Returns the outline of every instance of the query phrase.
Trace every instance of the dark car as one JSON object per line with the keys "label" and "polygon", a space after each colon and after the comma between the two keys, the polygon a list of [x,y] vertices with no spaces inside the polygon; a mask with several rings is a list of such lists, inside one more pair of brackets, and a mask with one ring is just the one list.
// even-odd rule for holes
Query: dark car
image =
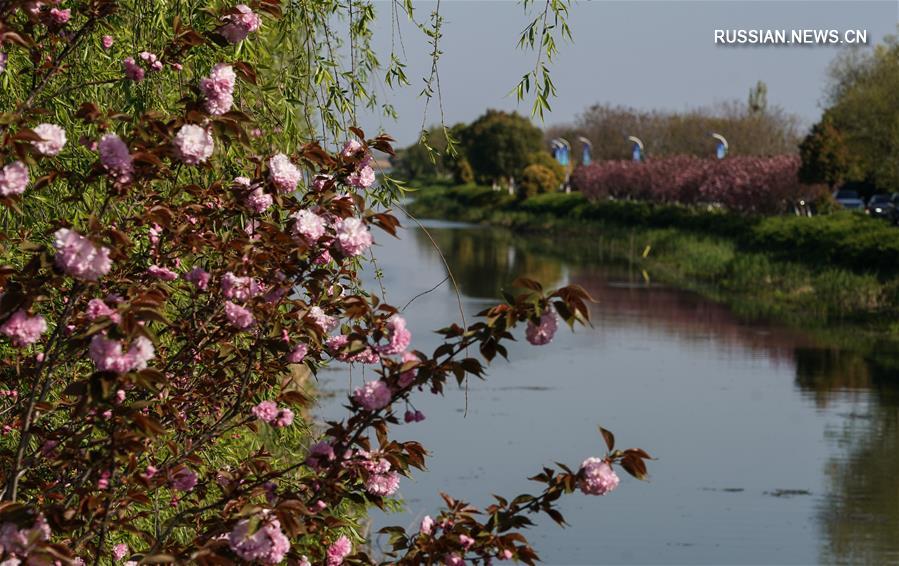
{"label": "dark car", "polygon": [[844,189],[840,189],[834,194],[834,198],[838,204],[840,204],[844,209],[862,211],[865,207],[865,203],[859,196],[858,191]]}
{"label": "dark car", "polygon": [[873,217],[882,218],[894,223],[897,221],[897,214],[899,214],[896,207],[894,199],[891,195],[883,194],[876,194],[870,198],[866,207],[866,213]]}

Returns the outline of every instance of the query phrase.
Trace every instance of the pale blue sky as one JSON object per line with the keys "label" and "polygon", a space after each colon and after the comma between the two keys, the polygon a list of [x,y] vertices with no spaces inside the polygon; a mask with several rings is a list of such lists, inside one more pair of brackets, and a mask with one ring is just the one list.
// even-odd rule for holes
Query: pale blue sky
{"label": "pale blue sky", "polygon": [[[898,0],[874,1],[794,0],[599,0],[577,2],[572,9],[570,20],[575,43],[561,45],[561,54],[551,70],[560,94],[546,118],[546,125],[568,122],[593,103],[625,104],[644,109],[678,110],[736,99],[745,100],[749,88],[761,79],[768,84],[770,102],[800,116],[809,125],[819,117],[828,64],[838,52],[838,47],[812,46],[731,47],[714,45],[715,28],[809,29],[867,29],[871,45],[896,31]],[[514,96],[506,96],[526,70],[534,65],[534,54],[515,50],[518,35],[528,20],[515,0],[443,0],[440,7],[445,19],[440,75],[447,123],[472,120],[489,108],[515,109],[528,114],[530,105],[517,106]],[[417,95],[430,68],[429,50],[421,33],[403,18],[403,37],[411,87],[386,92],[401,114],[398,123],[370,114],[360,115],[360,124],[369,132],[382,128],[406,145],[414,141],[421,126],[424,101]],[[375,33],[375,47],[384,55],[391,51],[391,2],[375,1],[379,16]],[[425,20],[435,2],[415,0],[418,17]],[[432,105],[427,123],[439,122],[438,108]]]}

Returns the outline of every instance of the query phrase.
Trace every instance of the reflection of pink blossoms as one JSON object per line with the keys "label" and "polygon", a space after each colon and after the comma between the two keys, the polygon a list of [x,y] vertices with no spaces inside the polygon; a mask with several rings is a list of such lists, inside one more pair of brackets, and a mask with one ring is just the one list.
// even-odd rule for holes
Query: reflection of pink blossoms
{"label": "reflection of pink blossoms", "polygon": [[389,386],[383,380],[369,381],[363,386],[355,390],[352,398],[365,409],[371,411],[379,410],[389,404],[392,396]]}
{"label": "reflection of pink blossoms", "polygon": [[347,537],[342,535],[333,543],[329,547],[327,551],[327,558],[326,562],[327,566],[340,566],[344,560],[352,551],[352,543]]}
{"label": "reflection of pink blossoms", "polygon": [[407,349],[411,341],[411,333],[406,327],[406,320],[396,313],[387,320],[387,337],[389,341],[388,345],[379,347],[380,354],[390,355],[399,354]]}
{"label": "reflection of pink blossoms", "polygon": [[529,320],[526,331],[526,337],[529,342],[534,345],[544,345],[549,343],[553,338],[558,326],[556,313],[551,308],[547,308],[540,317],[539,324],[535,324],[534,322]]}
{"label": "reflection of pink blossoms", "polygon": [[206,162],[214,151],[214,140],[209,130],[200,126],[193,124],[185,124],[179,130],[173,140],[173,144],[177,155],[180,160],[189,165],[195,165]]}
{"label": "reflection of pink blossoms", "polygon": [[286,193],[295,191],[301,178],[301,174],[299,170],[290,160],[287,156],[282,153],[278,153],[269,159],[270,176],[272,183],[279,192]]}
{"label": "reflection of pink blossoms", "polygon": [[126,183],[130,182],[133,171],[133,159],[126,144],[122,140],[119,136],[113,133],[107,133],[99,141],[98,148],[101,163],[104,167],[117,182],[122,183]]}
{"label": "reflection of pink blossoms", "polygon": [[251,327],[255,323],[255,319],[250,311],[229,301],[226,301],[224,306],[227,319],[234,327],[242,330]]}
{"label": "reflection of pink blossoms", "polygon": [[361,254],[372,245],[372,237],[368,228],[362,220],[354,217],[350,217],[339,221],[336,228],[337,234],[337,243],[340,250],[345,256],[356,256]]}
{"label": "reflection of pink blossoms", "polygon": [[29,181],[29,175],[28,168],[20,161],[15,161],[3,167],[0,171],[0,196],[4,197],[13,195],[22,194],[25,190]]}
{"label": "reflection of pink blossoms", "polygon": [[36,150],[43,155],[48,156],[57,156],[66,144],[66,131],[61,127],[54,124],[42,123],[33,129],[34,133],[41,137],[41,141],[34,141],[32,143]]}
{"label": "reflection of pink blossoms", "polygon": [[111,267],[111,261],[109,257],[110,249],[96,246],[90,240],[67,228],[61,228],[54,233],[55,238],[54,245],[57,251],[55,258],[56,265],[66,273],[71,276],[82,280],[95,281],[101,276],[107,274]]}
{"label": "reflection of pink blossoms", "polygon": [[584,461],[579,472],[583,477],[578,483],[579,488],[586,494],[593,495],[603,495],[612,491],[618,486],[620,480],[609,463],[599,458],[591,457]]}
{"label": "reflection of pink blossoms", "polygon": [[253,12],[249,7],[243,4],[239,4],[235,6],[237,13],[226,15],[221,20],[226,23],[217,30],[225,39],[231,43],[237,43],[243,40],[252,32],[258,30],[261,24],[261,20],[259,16]]}
{"label": "reflection of pink blossoms", "polygon": [[233,102],[233,92],[235,87],[236,75],[231,65],[220,63],[214,66],[209,77],[201,79],[200,83],[200,87],[205,97],[204,105],[207,111],[213,115],[222,115],[226,113],[231,109]]}
{"label": "reflection of pink blossoms", "polygon": [[46,321],[39,315],[29,316],[26,311],[19,309],[0,327],[0,333],[10,338],[13,345],[18,347],[22,347],[37,342],[42,334],[46,332],[47,328]]}

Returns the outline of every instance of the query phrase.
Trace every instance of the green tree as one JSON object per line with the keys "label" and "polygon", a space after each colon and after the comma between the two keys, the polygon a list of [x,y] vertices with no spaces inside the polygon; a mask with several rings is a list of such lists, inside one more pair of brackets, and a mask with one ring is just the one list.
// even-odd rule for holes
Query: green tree
{"label": "green tree", "polygon": [[868,53],[851,52],[840,56],[831,66],[830,106],[826,112],[826,117],[840,134],[844,142],[849,163],[843,181],[870,182],[877,186],[879,190],[899,191],[899,160],[895,159],[899,151],[899,107],[896,103],[896,94],[899,90],[899,43],[894,35]]}
{"label": "green tree", "polygon": [[800,150],[801,164],[799,172],[800,180],[805,183],[826,183],[831,188],[840,183],[846,178],[850,165],[849,153],[842,134],[833,124],[829,115],[825,114],[821,121],[813,127],[811,131],[799,146]]}
{"label": "green tree", "polygon": [[533,125],[527,118],[518,114],[494,110],[489,110],[462,132],[461,141],[466,156],[473,169],[478,181],[489,182],[516,177],[529,163],[528,159],[530,155],[541,150],[543,143],[543,135],[540,129]]}
{"label": "green tree", "polygon": [[556,187],[560,186],[565,180],[567,172],[565,166],[562,165],[546,151],[539,151],[531,154],[528,158],[528,162],[529,166],[534,164],[542,166],[549,170],[554,176]]}

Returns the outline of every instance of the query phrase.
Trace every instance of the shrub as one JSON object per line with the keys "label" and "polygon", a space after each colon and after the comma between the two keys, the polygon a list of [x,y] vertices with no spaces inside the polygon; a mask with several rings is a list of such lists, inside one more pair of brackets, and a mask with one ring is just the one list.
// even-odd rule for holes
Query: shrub
{"label": "shrub", "polygon": [[519,197],[525,198],[551,192],[557,190],[558,186],[557,178],[551,170],[541,165],[534,164],[526,167],[523,171],[518,188]]}
{"label": "shrub", "polygon": [[546,151],[539,151],[533,153],[528,156],[528,165],[540,165],[550,170],[556,178],[556,188],[560,187],[566,179],[567,173],[566,168],[562,165]]}

